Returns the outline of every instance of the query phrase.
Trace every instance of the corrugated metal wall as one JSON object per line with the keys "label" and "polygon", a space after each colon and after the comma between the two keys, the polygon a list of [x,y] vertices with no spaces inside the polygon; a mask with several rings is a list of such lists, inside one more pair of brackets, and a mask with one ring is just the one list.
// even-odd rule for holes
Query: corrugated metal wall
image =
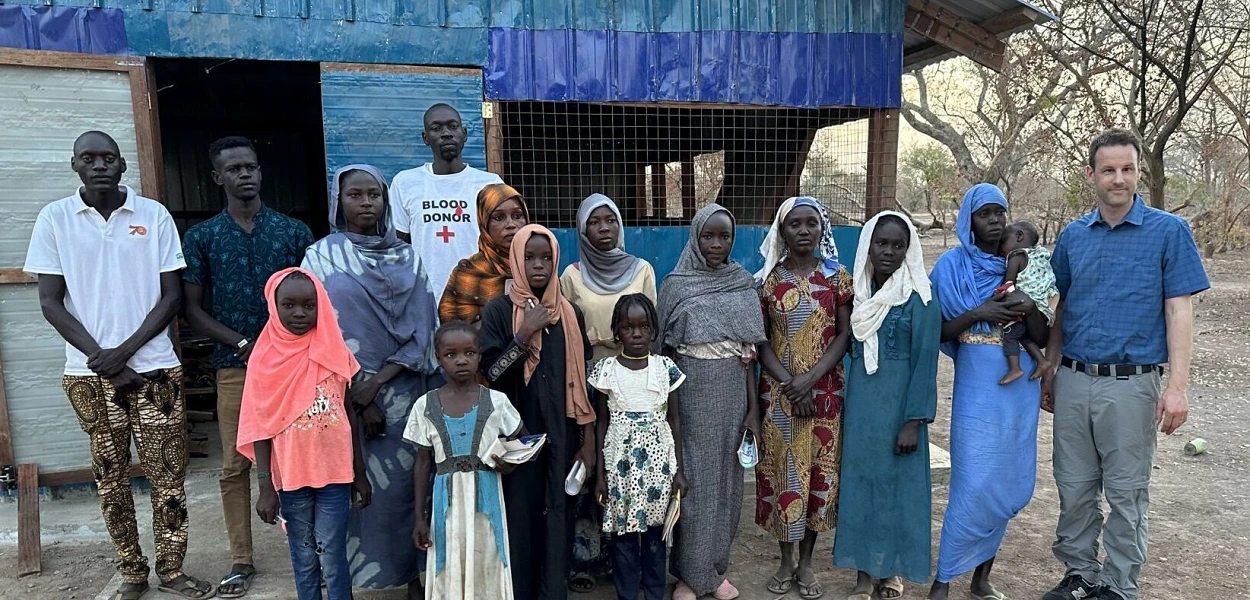
{"label": "corrugated metal wall", "polygon": [[327,71],[321,74],[327,171],[331,173],[346,164],[363,163],[377,166],[389,180],[400,170],[416,167],[432,160],[431,152],[421,140],[424,112],[433,104],[442,102],[452,105],[460,112],[468,137],[463,153],[465,162],[479,169],[486,169],[485,148],[482,115],[482,75],[475,70],[459,74],[437,74]]}
{"label": "corrugated metal wall", "polygon": [[[0,267],[20,267],[24,261],[30,233],[39,210],[48,203],[72,193],[80,183],[69,165],[74,140],[81,132],[99,128],[116,138],[129,167],[122,182],[138,189],[139,171],[129,79],[126,73],[47,68],[0,66],[0,163],[6,166],[0,170]],[[43,472],[90,467],[89,445],[60,386],[64,363],[64,342],[41,316],[35,285],[0,285],[0,347],[15,455],[18,462],[38,462]]]}
{"label": "corrugated metal wall", "polygon": [[[408,64],[485,65],[487,56],[488,28],[609,30],[648,32],[726,31],[814,33],[901,33],[903,8],[908,0],[106,0],[55,0],[57,6],[88,7],[98,4],[123,10],[131,51],[137,55],[219,57]],[[9,0],[9,4],[39,6],[48,0]]]}

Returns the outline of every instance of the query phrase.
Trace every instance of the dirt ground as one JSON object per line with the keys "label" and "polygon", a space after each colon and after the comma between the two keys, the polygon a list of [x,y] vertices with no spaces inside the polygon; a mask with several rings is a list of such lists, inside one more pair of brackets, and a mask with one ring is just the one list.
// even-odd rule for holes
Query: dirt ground
{"label": "dirt ground", "polygon": [[[1142,573],[1142,598],[1250,598],[1250,577],[1244,567],[1250,563],[1250,399],[1244,391],[1250,387],[1250,369],[1243,361],[1250,357],[1250,279],[1250,251],[1221,255],[1206,264],[1214,286],[1195,301],[1195,355],[1190,393],[1191,420],[1174,437],[1160,437],[1153,483],[1150,522],[1150,558]],[[1059,507],[1051,473],[1050,420],[1044,414],[1039,432],[1037,489],[1032,503],[1011,524],[993,575],[998,589],[1015,599],[1038,598],[1062,576],[1061,567],[1049,551]],[[9,536],[0,534],[0,598],[93,598],[108,586],[113,575],[112,550],[105,537],[89,536],[83,541],[45,542],[43,575],[15,578],[16,550]],[[778,597],[763,588],[779,557],[776,543],[752,523],[753,492],[748,486],[730,578],[741,588],[743,600],[773,600]],[[207,506],[193,517],[192,552],[188,568],[205,577],[217,575],[229,564],[224,531],[220,531],[220,509]],[[281,537],[266,532],[258,543],[258,561],[274,575],[259,579],[253,597],[293,598],[289,581],[279,571],[286,557]],[[827,598],[844,598],[852,586],[855,574],[830,567],[831,534],[820,537],[816,560]],[[949,361],[942,359],[939,420],[931,430],[934,443],[947,447],[951,373]],[[935,556],[948,489],[942,486],[934,488],[933,542]],[[196,460],[204,496],[193,497],[193,502],[212,502],[211,464]],[[1182,452],[1185,441],[1205,437],[1211,450],[1204,455],[1189,458]],[[0,504],[0,530],[15,529],[14,504]],[[592,595],[570,594],[571,599],[604,600],[615,597],[607,580]],[[44,523],[54,520],[64,501],[44,502]],[[941,236],[925,242],[930,264],[940,251]],[[922,599],[928,585],[909,585],[905,598]],[[955,582],[952,597],[966,597],[967,576]],[[401,593],[371,594],[369,598],[403,598]],[[261,582],[271,591],[261,594]]]}

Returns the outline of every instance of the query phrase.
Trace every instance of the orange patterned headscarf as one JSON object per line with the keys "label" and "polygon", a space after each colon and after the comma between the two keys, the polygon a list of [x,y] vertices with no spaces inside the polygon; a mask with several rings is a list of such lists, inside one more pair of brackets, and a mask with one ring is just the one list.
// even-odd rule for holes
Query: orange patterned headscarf
{"label": "orange patterned headscarf", "polygon": [[[513,332],[518,334],[525,317],[525,313],[531,302],[548,310],[552,324],[563,323],[565,351],[565,372],[566,416],[576,420],[580,426],[594,421],[596,417],[587,397],[585,352],[583,332],[573,307],[561,292],[560,283],[555,277],[554,271],[559,262],[559,245],[553,233],[541,225],[529,224],[518,231],[511,242],[510,262],[512,272],[523,274],[515,280],[509,295],[512,304]],[[552,248],[552,276],[541,297],[536,296],[524,274],[525,246],[533,236],[543,236],[549,240]],[[525,340],[528,349],[524,370],[524,380],[528,384],[540,361],[544,333],[540,331],[529,340]]]}
{"label": "orange patterned headscarf", "polygon": [[509,261],[509,247],[496,242],[487,231],[491,215],[499,206],[512,199],[520,201],[528,222],[529,213],[524,201],[517,189],[505,184],[489,184],[478,193],[477,212],[479,231],[478,252],[466,259],[461,260],[453,270],[439,305],[439,316],[441,321],[462,320],[472,323],[479,321],[481,312],[490,301],[503,295],[506,281],[513,276]]}

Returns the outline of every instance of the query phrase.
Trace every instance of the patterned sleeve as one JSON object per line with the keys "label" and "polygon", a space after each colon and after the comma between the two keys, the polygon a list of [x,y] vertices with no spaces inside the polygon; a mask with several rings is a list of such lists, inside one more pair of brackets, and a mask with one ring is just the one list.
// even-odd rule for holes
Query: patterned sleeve
{"label": "patterned sleeve", "polygon": [[836,276],[837,280],[836,287],[836,306],[841,306],[853,302],[854,293],[853,276],[840,264]]}
{"label": "patterned sleeve", "polygon": [[184,236],[183,250],[186,267],[181,274],[183,281],[196,285],[205,286],[209,281],[208,260],[203,242],[202,227],[197,226],[191,228]]}
{"label": "patterned sleeve", "polygon": [[587,383],[594,389],[607,393],[606,384],[606,364],[609,359],[599,359],[601,360],[592,361],[587,374]]}
{"label": "patterned sleeve", "polygon": [[669,393],[671,393],[679,388],[686,379],[685,375],[676,364],[673,360],[667,357],[661,357],[668,372],[669,388]]}
{"label": "patterned sleeve", "polygon": [[421,447],[430,448],[434,445],[430,434],[432,430],[425,415],[427,396],[423,396],[414,403],[409,415],[403,435],[404,440]]}

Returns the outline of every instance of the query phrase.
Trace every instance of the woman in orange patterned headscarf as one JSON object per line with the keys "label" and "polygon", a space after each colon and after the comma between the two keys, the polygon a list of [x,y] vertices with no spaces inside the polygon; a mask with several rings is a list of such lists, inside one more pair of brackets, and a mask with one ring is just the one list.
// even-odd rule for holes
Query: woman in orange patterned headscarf
{"label": "woman in orange patterned headscarf", "polygon": [[510,243],[517,232],[529,222],[528,209],[519,192],[507,184],[492,184],[484,187],[479,193],[477,203],[479,234],[477,253],[459,262],[452,272],[439,305],[440,321],[463,320],[476,324],[480,319],[482,309],[492,300],[505,294],[505,281],[512,278],[509,256]]}

